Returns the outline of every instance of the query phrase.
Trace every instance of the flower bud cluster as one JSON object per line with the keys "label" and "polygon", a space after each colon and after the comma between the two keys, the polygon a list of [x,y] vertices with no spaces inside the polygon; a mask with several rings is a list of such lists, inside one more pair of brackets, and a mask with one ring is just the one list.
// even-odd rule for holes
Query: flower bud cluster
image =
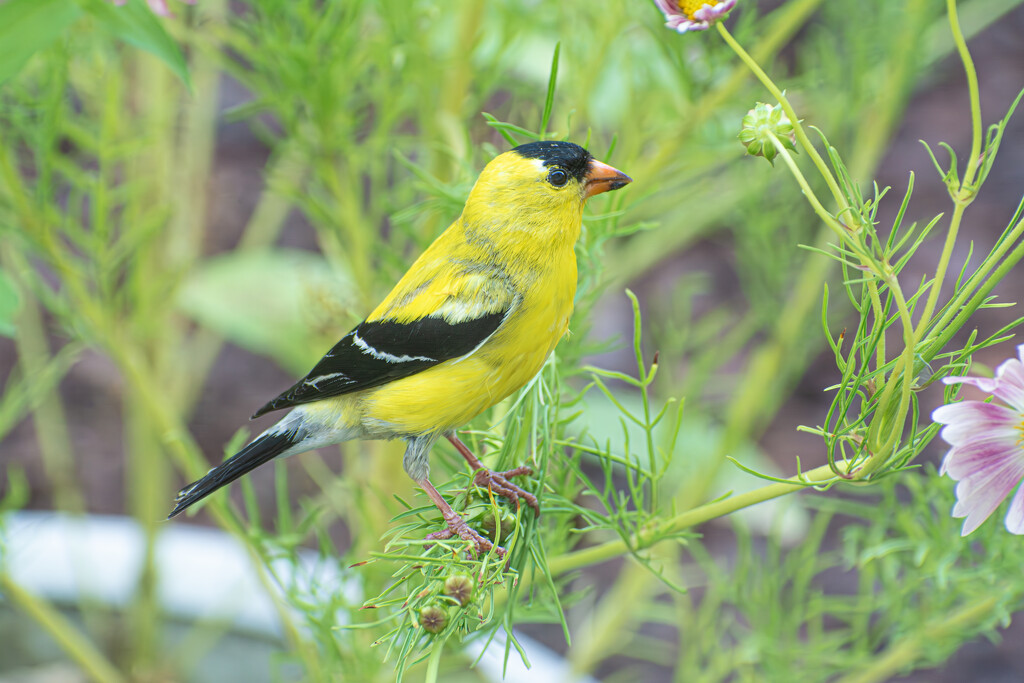
{"label": "flower bud cluster", "polygon": [[772,139],[773,135],[785,148],[796,152],[794,126],[783,111],[782,107],[759,102],[742,118],[742,128],[738,138],[746,146],[748,154],[755,156],[762,156],[772,164],[779,151]]}
{"label": "flower bud cluster", "polygon": [[471,603],[476,596],[475,582],[471,576],[465,573],[456,573],[447,577],[443,583],[442,594],[449,600],[442,600],[432,601],[421,609],[419,613],[419,623],[428,633],[437,634],[444,630],[448,624],[452,603],[460,608],[464,608]]}

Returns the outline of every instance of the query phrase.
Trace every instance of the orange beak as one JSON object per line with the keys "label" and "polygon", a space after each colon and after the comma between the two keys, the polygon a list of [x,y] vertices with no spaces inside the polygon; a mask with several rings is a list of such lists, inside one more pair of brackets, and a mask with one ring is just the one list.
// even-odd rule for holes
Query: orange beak
{"label": "orange beak", "polygon": [[632,179],[613,167],[594,159],[590,161],[589,170],[585,177],[585,198],[601,193],[616,190],[630,183]]}

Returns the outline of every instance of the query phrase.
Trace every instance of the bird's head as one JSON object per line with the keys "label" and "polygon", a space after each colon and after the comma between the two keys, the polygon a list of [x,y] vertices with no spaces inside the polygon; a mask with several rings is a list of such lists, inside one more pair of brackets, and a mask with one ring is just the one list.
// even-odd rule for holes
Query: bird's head
{"label": "bird's head", "polygon": [[482,228],[488,223],[497,228],[491,221],[501,215],[504,227],[540,233],[557,233],[574,241],[578,235],[584,201],[593,195],[621,188],[631,182],[631,178],[614,168],[597,160],[584,148],[573,143],[561,141],[538,141],[519,146],[494,158],[483,170],[467,202],[464,218]]}

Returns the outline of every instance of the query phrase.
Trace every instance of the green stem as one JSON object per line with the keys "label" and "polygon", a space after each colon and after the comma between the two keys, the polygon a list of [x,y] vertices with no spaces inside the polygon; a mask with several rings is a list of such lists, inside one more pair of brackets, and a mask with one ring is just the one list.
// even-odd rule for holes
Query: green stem
{"label": "green stem", "polygon": [[444,81],[438,107],[433,116],[426,119],[432,127],[431,139],[442,140],[453,152],[449,155],[434,155],[433,172],[436,177],[446,182],[451,181],[458,172],[458,159],[466,158],[466,139],[464,125],[466,104],[470,100],[474,74],[472,55],[484,33],[482,29],[486,3],[471,3],[465,6],[458,20],[457,38],[452,43],[451,66],[444,70]]}
{"label": "green stem", "polygon": [[[156,561],[156,547],[163,511],[159,501],[172,491],[167,463],[159,447],[158,433],[153,430],[151,421],[138,402],[138,393],[128,386],[122,396],[125,406],[123,440],[126,452],[126,506],[142,531],[144,540],[140,577],[127,612],[126,642],[131,669],[145,679],[159,667],[163,624],[158,593],[159,571]],[[162,379],[180,373],[179,364],[167,357],[179,349],[184,329],[176,329],[165,305],[159,274],[186,264],[196,226],[173,225],[137,251],[128,268],[128,288],[139,295],[126,313],[86,285],[81,298],[91,298],[103,312],[107,325],[96,329],[117,344],[132,345],[157,368],[165,368],[153,374],[156,387],[175,383]],[[145,215],[153,207],[176,206],[171,193],[177,185],[176,127],[167,124],[180,101],[181,89],[163,62],[150,55],[139,55],[132,65],[134,71],[128,96],[136,101],[141,116],[132,122],[132,132],[148,140],[143,152],[133,159],[135,172],[145,173],[150,180],[143,191],[126,202],[124,216],[130,221]],[[123,111],[105,102],[103,124],[110,129],[111,138],[124,130]],[[95,214],[96,224],[108,224],[113,236],[113,205]],[[108,176],[100,180],[107,188],[117,183],[111,163],[107,163]],[[110,97],[120,96],[120,87],[107,88]],[[186,191],[186,204],[195,199]],[[122,81],[118,73],[110,81]]]}
{"label": "green stem", "polygon": [[846,199],[832,173],[807,136],[794,109],[784,94],[761,68],[757,62],[745,51],[726,29],[722,21],[715,25],[719,33],[726,42],[780,104],[793,126],[795,136],[821,174],[840,209],[840,214],[846,213],[849,208]]}
{"label": "green stem", "polygon": [[[677,500],[690,501],[702,499],[726,454],[756,431],[766,415],[775,409],[777,401],[773,401],[773,395],[781,392],[780,378],[787,379],[786,360],[793,362],[793,348],[805,337],[805,320],[812,310],[822,283],[829,277],[833,262],[828,259],[809,258],[805,260],[799,276],[773,330],[771,339],[756,350],[748,363],[740,393],[730,403],[723,440],[716,461],[680,489]],[[854,178],[869,173],[880,159],[884,144],[897,115],[881,115],[869,125],[866,121],[859,126],[854,147],[859,148],[858,167],[851,168]],[[814,246],[823,250],[828,248],[832,229],[823,225],[814,241]],[[872,307],[880,324],[884,324],[881,304],[875,290],[872,294]],[[891,110],[900,109],[904,101],[889,98],[882,103]],[[885,136],[875,129],[880,126],[888,126]],[[814,158],[818,154],[811,148],[807,151]],[[913,51],[903,51],[902,56],[913,55]],[[769,89],[781,95],[773,84]],[[653,256],[646,259],[652,263],[657,257]],[[794,118],[798,131],[800,122]],[[799,135],[806,139],[801,129]]]}
{"label": "green stem", "polygon": [[[923,353],[925,360],[933,359],[945,345],[984,301],[995,287],[1024,257],[1024,242],[1021,242],[993,272],[973,296],[961,305],[957,304],[947,307],[947,315],[955,314],[939,335],[935,337]],[[1019,221],[1012,231],[1016,234],[1024,230],[1024,221]],[[937,324],[933,329],[941,329]],[[948,316],[944,316],[941,322]]]}
{"label": "green stem", "polygon": [[[826,279],[833,263],[826,259],[809,259],[805,264],[790,300],[784,307],[775,327],[772,342],[761,347],[747,364],[746,379],[738,395],[730,402],[723,439],[713,462],[680,487],[676,499],[686,501],[701,500],[714,479],[726,455],[747,437],[760,416],[770,410],[771,403],[765,400],[766,388],[777,384],[786,358],[791,354],[793,344],[803,328],[803,321],[817,299],[820,283]],[[830,231],[843,235],[847,232],[821,205],[786,149],[775,139],[776,146],[816,212],[829,228],[820,230],[815,246],[823,249],[827,247]]]}
{"label": "green stem", "polygon": [[[883,446],[874,452],[862,474],[868,474],[883,463],[889,451],[898,441],[901,430],[896,426],[902,424],[909,402],[913,370],[913,356],[916,340],[911,317],[897,280],[889,273],[887,268],[877,263],[858,241],[821,204],[786,149],[773,134],[773,144],[793,174],[815,212],[839,237],[848,248],[877,276],[889,285],[899,310],[906,346],[901,358],[904,379],[898,409],[891,422],[883,418],[872,425],[882,426],[889,422],[893,427]],[[794,134],[817,168],[830,189],[839,208],[839,215],[847,214],[860,220],[859,215],[851,210],[833,175],[806,135],[794,109],[777,86],[731,35],[721,22],[715,26],[725,41],[778,101],[794,127]],[[896,385],[887,382],[879,404],[883,417]],[[873,292],[872,305],[877,318],[881,308],[877,292]],[[884,320],[878,320],[877,324],[884,324]],[[893,372],[898,372],[901,368],[897,366]]]}
{"label": "green stem", "polygon": [[[208,469],[208,465],[175,410],[170,396],[162,390],[157,376],[142,359],[139,349],[127,343],[121,334],[119,322],[110,319],[92,296],[65,254],[65,246],[53,238],[44,219],[37,214],[30,203],[20,200],[20,178],[11,167],[11,174],[18,184],[6,186],[22,225],[32,230],[39,239],[42,250],[65,287],[69,306],[77,311],[84,339],[95,344],[108,353],[140,400],[142,409],[148,411],[154,434],[182,471],[195,476],[200,475]],[[223,500],[215,497],[205,506],[217,524],[237,538],[247,550],[264,589],[273,601],[287,638],[314,674],[309,677],[315,680],[327,680],[319,667],[320,660],[313,646],[302,637],[290,611],[281,598],[266,569],[268,560]],[[7,150],[0,143],[0,176],[6,176]]]}
{"label": "green stem", "polygon": [[445,638],[439,638],[434,641],[427,663],[427,668],[425,676],[425,683],[437,683],[439,674],[440,665],[445,644],[447,639]]}
{"label": "green stem", "polygon": [[[883,309],[878,288],[876,283],[872,281],[867,283],[874,323],[876,330],[880,329],[884,331],[878,335],[878,340],[876,352],[876,367],[881,368],[886,364],[887,360],[885,337],[884,329],[886,321],[886,316]],[[883,373],[879,373],[878,382],[884,382],[884,378]]]}
{"label": "green stem", "polygon": [[200,41],[205,42],[204,48],[215,51],[221,48],[215,31],[210,30],[212,24],[223,24],[226,20],[226,0],[203,0],[201,20],[206,30],[202,31],[190,30],[182,32],[182,37],[191,43],[194,55],[190,65],[190,77],[198,97],[178,97],[184,111],[183,121],[184,129],[177,138],[172,134],[170,142],[175,146],[176,158],[174,165],[175,187],[180,189],[173,204],[174,213],[168,234],[167,255],[169,263],[184,269],[191,265],[202,253],[210,189],[214,187],[210,182],[216,139],[221,72],[214,58],[206,58],[206,52],[197,48]]}
{"label": "green stem", "polygon": [[[822,205],[787,149],[783,146],[780,140],[771,132],[767,132],[779,155],[783,160],[796,180],[806,198],[819,218],[843,241],[847,243],[853,249],[859,249],[859,245],[849,239],[848,229],[844,226],[830,213]],[[868,257],[858,253],[865,265],[874,265]]]}
{"label": "green stem", "polygon": [[[679,132],[676,137],[661,142],[652,160],[637,172],[637,177],[657,177],[666,166],[679,158],[679,151],[682,146],[704,121],[721,110],[722,105],[738,92],[747,77],[748,72],[743,65],[737,65],[721,85],[706,93],[689,110],[688,114],[677,128]],[[824,0],[791,0],[772,13],[773,22],[759,33],[760,39],[752,51],[755,62],[764,62],[772,59],[780,50],[786,46],[818,8]],[[662,257],[666,251],[662,249],[658,252]]]}
{"label": "green stem", "polygon": [[[894,42],[893,58],[874,66],[873,77],[867,80],[875,87],[875,99],[887,102],[889,106],[874,106],[864,107],[858,112],[859,126],[858,144],[852,145],[849,168],[856,169],[874,167],[877,150],[884,149],[914,88],[911,80],[915,73],[915,67],[920,67],[921,37],[926,18],[930,16],[933,0],[909,0],[903,10],[902,29]],[[859,177],[855,172],[852,177]]]}
{"label": "green stem", "polygon": [[[167,234],[166,267],[182,273],[188,272],[202,256],[207,218],[213,161],[216,148],[220,70],[210,52],[219,50],[221,46],[213,30],[202,31],[182,31],[182,37],[191,43],[192,51],[190,74],[195,90],[201,97],[178,97],[183,113],[184,130],[181,135],[169,135],[176,157],[174,165],[175,186],[182,189],[171,206],[173,212]],[[171,316],[168,322],[169,336],[158,351],[161,359],[159,367],[170,370],[163,373],[166,389],[176,400],[184,413],[201,386],[205,386],[205,378],[219,345],[212,354],[189,337],[190,325],[180,317]],[[202,23],[208,28],[225,23],[226,0],[207,0],[202,5]],[[201,337],[205,330],[201,329],[194,336]]]}
{"label": "green stem", "polygon": [[[972,143],[971,150],[961,187],[961,194],[963,194],[963,189],[973,185],[974,177],[981,162],[981,150],[983,138],[979,88],[976,70],[960,25],[956,7],[956,0],[947,0],[947,7],[951,31],[964,68],[968,86],[972,126]],[[969,188],[972,195],[976,188]]]}
{"label": "green stem", "polygon": [[[197,445],[170,405],[166,393],[160,391],[154,376],[131,348],[115,345],[108,350],[140,400],[140,409],[146,411],[152,423],[152,431],[164,448],[175,460],[180,470],[195,478],[209,469]],[[301,635],[288,606],[281,597],[268,569],[269,560],[253,537],[248,534],[241,521],[230,509],[222,497],[212,497],[205,507],[218,526],[227,531],[242,543],[248,552],[254,568],[264,589],[273,602],[287,639],[308,667],[307,674],[311,680],[326,680],[326,676],[319,667],[320,659],[312,645]]]}
{"label": "green stem", "polygon": [[887,382],[879,399],[876,416],[869,429],[869,444],[878,439],[877,434],[888,432],[886,440],[882,445],[874,447],[868,460],[859,471],[859,476],[867,476],[884,463],[890,454],[897,449],[909,406],[914,374],[914,358],[916,347],[916,340],[911,316],[903,295],[895,276],[891,276],[887,283],[896,303],[903,328],[904,342],[904,349],[897,364],[893,369],[893,376],[899,374],[902,365],[903,380],[900,384],[900,394],[899,405],[891,420],[886,419],[889,414],[888,407],[897,384],[894,380]]}
{"label": "green stem", "polygon": [[[278,237],[294,202],[282,195],[278,188],[300,186],[307,175],[308,165],[304,151],[299,144],[285,141],[276,149],[265,173],[266,183],[255,209],[245,227],[235,253],[266,248],[272,246]],[[176,384],[175,400],[183,414],[187,414],[206,385],[206,378],[224,344],[222,336],[206,328],[199,328],[189,340],[187,351],[189,373],[181,373],[182,380]]]}
{"label": "green stem", "polygon": [[665,537],[762,502],[805,489],[809,485],[818,486],[835,482],[837,478],[830,466],[825,465],[791,478],[787,481],[774,483],[755,490],[703,505],[684,512],[662,524],[655,530],[634,535],[628,543],[619,539],[551,558],[549,562],[549,568],[552,575],[561,574],[606,561],[633,551],[645,549]]}
{"label": "green stem", "polygon": [[928,327],[937,304],[942,285],[945,279],[947,269],[952,257],[954,247],[967,203],[956,200],[943,248],[929,292],[927,300],[916,329],[916,336],[920,339],[924,331]]}
{"label": "green stem", "polygon": [[49,603],[27,591],[14,581],[8,574],[0,572],[0,591],[14,606],[27,614],[46,631],[70,658],[74,662],[93,680],[99,683],[126,683],[126,679],[102,653],[65,617]]}
{"label": "green stem", "polygon": [[[74,452],[68,432],[63,402],[56,385],[46,392],[33,411],[33,425],[44,469],[54,488],[54,501],[58,509],[78,513],[85,512],[85,503],[77,482]],[[37,302],[32,298],[24,280],[31,268],[23,254],[7,239],[2,246],[0,258],[20,290],[22,302],[15,327],[15,340],[19,362],[24,377],[30,382],[37,381],[43,374],[51,358],[43,320]]]}
{"label": "green stem", "polygon": [[[901,369],[899,365],[892,372],[897,373],[902,369],[904,380],[901,384],[900,403],[891,423],[884,418],[897,383],[887,382],[878,403],[882,418],[872,423],[872,429],[876,434],[886,426],[890,429],[883,445],[873,449],[873,454],[864,466],[863,473],[867,475],[885,461],[890,451],[898,441],[905,415],[908,408],[913,377],[913,362],[916,339],[911,314],[897,279],[867,254],[840,224],[823,207],[812,190],[787,149],[781,143],[775,135],[768,133],[779,155],[784,161],[817,214],[859,258],[862,265],[871,269],[874,274],[885,281],[892,293],[902,324],[905,348],[901,356]],[[881,307],[875,282],[868,282],[876,317],[876,324],[883,325],[885,320],[880,317]]]}
{"label": "green stem", "polygon": [[[639,302],[633,292],[627,288],[626,292],[632,303],[634,318],[634,353],[637,365],[637,375],[640,385],[643,415],[643,423],[645,427],[646,447],[647,451],[650,477],[655,477],[658,470],[657,463],[657,451],[654,444],[653,428],[651,424],[650,395],[649,397],[650,386],[657,372],[657,353],[649,371],[646,367],[641,344],[641,330],[642,322]],[[657,478],[651,480],[649,510],[656,512],[658,510],[659,488]]]}
{"label": "green stem", "polygon": [[989,255],[979,266],[952,300],[946,304],[943,314],[930,326],[931,330],[945,330],[952,319],[956,317],[967,300],[971,297],[971,293],[977,289],[989,273],[1024,233],[1024,219],[1013,226],[998,243]]}
{"label": "green stem", "polygon": [[[852,239],[848,230],[844,227],[822,206],[789,152],[775,135],[769,131],[770,137],[778,153],[787,165],[815,212],[859,258],[863,266],[870,268],[877,278],[886,278],[887,274],[875,260],[865,253],[858,242]],[[877,285],[874,281],[868,281],[867,285],[877,325],[884,325],[884,317]],[[909,315],[901,291],[896,302],[905,321],[909,321]],[[891,288],[899,288],[898,282],[890,276],[889,283]],[[884,351],[881,351],[879,359],[883,365]],[[903,301],[902,308],[898,303]],[[905,334],[909,331],[905,328]]]}
{"label": "green stem", "polygon": [[950,26],[956,47],[963,63],[968,84],[972,126],[972,137],[971,150],[964,176],[953,199],[955,204],[944,246],[921,318],[919,319],[917,331],[918,339],[927,327],[934,312],[952,254],[964,211],[973,200],[975,192],[974,181],[981,159],[981,149],[983,138],[979,91],[976,71],[960,26],[955,0],[946,0]]}
{"label": "green stem", "polygon": [[127,484],[126,506],[141,530],[145,540],[139,577],[133,601],[128,610],[134,647],[133,662],[135,666],[156,667],[160,656],[162,636],[162,621],[160,617],[160,601],[157,592],[159,584],[159,570],[156,553],[157,538],[163,527],[161,519],[166,515],[164,502],[168,497],[168,464],[161,451],[156,431],[149,416],[140,404],[137,392],[130,386],[125,389],[123,399],[123,439],[127,455],[125,473]]}

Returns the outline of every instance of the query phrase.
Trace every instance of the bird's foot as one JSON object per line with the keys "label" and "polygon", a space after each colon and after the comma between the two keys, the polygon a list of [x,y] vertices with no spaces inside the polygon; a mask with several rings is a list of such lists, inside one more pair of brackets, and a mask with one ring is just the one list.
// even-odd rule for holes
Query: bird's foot
{"label": "bird's foot", "polygon": [[532,474],[532,469],[526,466],[521,466],[504,472],[495,472],[485,469],[480,469],[475,473],[473,481],[475,485],[489,490],[510,500],[518,506],[520,498],[533,508],[537,516],[541,515],[537,497],[509,480],[512,477]]}
{"label": "bird's foot", "polygon": [[504,557],[506,553],[504,548],[497,546],[474,530],[454,511],[448,512],[443,511],[443,516],[447,524],[448,528],[438,532],[431,533],[424,538],[428,541],[445,540],[456,536],[472,543],[472,552],[476,555],[489,552],[493,547],[498,557]]}
{"label": "bird's foot", "polygon": [[538,517],[540,513],[539,503],[536,496],[508,480],[512,477],[532,474],[532,468],[522,466],[503,472],[493,472],[484,467],[482,463],[454,433],[450,432],[445,435],[475,473],[473,481],[475,485],[489,490],[510,500],[518,506],[520,497],[534,509]]}

